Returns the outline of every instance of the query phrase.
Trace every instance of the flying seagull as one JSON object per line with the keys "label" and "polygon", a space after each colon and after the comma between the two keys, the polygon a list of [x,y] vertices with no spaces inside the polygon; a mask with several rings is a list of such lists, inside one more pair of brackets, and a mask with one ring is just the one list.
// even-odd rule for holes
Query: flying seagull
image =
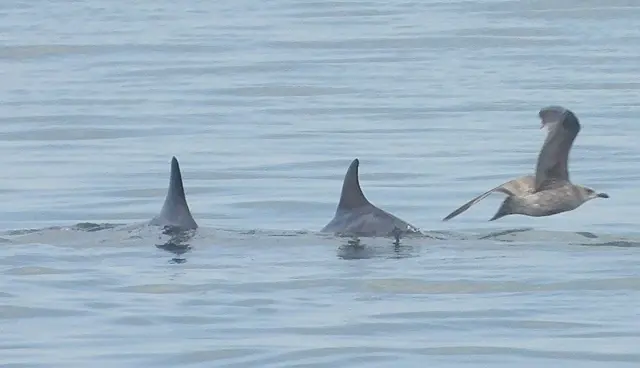
{"label": "flying seagull", "polygon": [[542,122],[541,128],[548,127],[548,134],[538,157],[535,176],[529,175],[514,179],[484,193],[466,203],[445,217],[442,221],[447,221],[465,211],[478,202],[494,192],[500,192],[507,195],[499,209],[490,221],[496,220],[507,215],[518,214],[536,217],[548,216],[576,209],[584,203],[595,198],[609,198],[608,193],[599,193],[592,189],[584,186],[572,184],[569,179],[568,166],[568,160],[569,152],[576,137],[580,130],[580,124],[575,114],[570,110],[560,106],[548,106],[540,110],[538,114]]}

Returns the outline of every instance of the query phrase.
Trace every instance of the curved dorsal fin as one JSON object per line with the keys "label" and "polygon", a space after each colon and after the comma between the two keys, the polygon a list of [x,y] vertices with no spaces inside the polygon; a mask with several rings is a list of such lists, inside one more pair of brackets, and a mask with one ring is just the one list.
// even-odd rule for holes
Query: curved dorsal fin
{"label": "curved dorsal fin", "polygon": [[171,172],[168,191],[161,211],[159,216],[155,218],[151,223],[163,226],[167,225],[174,226],[184,229],[196,229],[197,225],[191,214],[186,198],[179,164],[175,156],[171,159]]}
{"label": "curved dorsal fin", "polygon": [[338,206],[338,210],[349,210],[372,204],[365,198],[359,183],[358,172],[359,162],[358,158],[354,159],[349,167],[345,176],[342,188],[340,200]]}
{"label": "curved dorsal fin", "polygon": [[170,182],[169,189],[167,195],[166,200],[170,199],[170,198],[181,202],[188,207],[186,201],[186,197],[185,193],[180,169],[179,164],[177,158],[173,155],[171,162],[171,167]]}

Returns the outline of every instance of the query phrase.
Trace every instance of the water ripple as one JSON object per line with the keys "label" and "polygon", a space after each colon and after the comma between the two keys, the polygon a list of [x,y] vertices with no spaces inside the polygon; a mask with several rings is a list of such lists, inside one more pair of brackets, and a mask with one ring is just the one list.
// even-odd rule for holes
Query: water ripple
{"label": "water ripple", "polygon": [[[0,153],[4,159],[0,191],[1,360],[3,367],[149,366],[300,367],[528,367],[570,365],[585,367],[637,367],[640,325],[638,311],[640,234],[637,230],[638,92],[637,71],[640,60],[639,3],[629,0],[347,1],[294,0],[229,2],[88,2],[6,2],[0,9],[0,101]],[[493,195],[446,224],[440,219],[468,199],[511,178],[532,172],[544,134],[538,128],[536,110],[551,103],[574,108],[584,125],[571,153],[572,180],[611,193],[610,200],[586,204],[570,213],[544,218],[510,217],[489,223],[502,198]],[[402,239],[355,239],[317,233],[333,217],[346,168],[353,157],[361,160],[361,185],[371,201],[425,230],[424,236]],[[163,206],[171,155],[179,157],[188,200],[200,229],[180,236],[145,225]]]}

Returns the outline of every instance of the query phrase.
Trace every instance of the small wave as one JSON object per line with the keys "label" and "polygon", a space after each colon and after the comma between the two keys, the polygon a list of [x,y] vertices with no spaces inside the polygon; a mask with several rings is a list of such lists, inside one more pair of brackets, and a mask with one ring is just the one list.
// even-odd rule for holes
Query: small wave
{"label": "small wave", "polygon": [[[406,258],[418,253],[414,250],[424,246],[432,247],[436,244],[447,244],[452,245],[486,241],[497,243],[507,243],[527,246],[545,244],[577,246],[592,246],[618,248],[640,248],[640,236],[632,235],[601,234],[585,231],[574,232],[570,231],[537,230],[532,227],[496,230],[487,233],[471,230],[450,231],[434,230],[423,230],[421,234],[412,234],[402,237],[396,245],[392,237],[355,237],[323,233],[313,230],[232,229],[201,226],[195,231],[177,231],[171,228],[159,228],[144,222],[129,224],[81,222],[70,226],[52,226],[36,229],[30,228],[4,231],[0,244],[40,244],[72,246],[108,245],[112,244],[121,246],[152,245],[176,255],[180,256],[190,251],[195,243],[202,244],[220,243],[227,244],[240,244],[252,243],[257,246],[268,239],[270,244],[275,241],[279,245],[335,245],[338,250],[338,257],[344,259],[365,259],[379,257]],[[395,245],[394,252],[388,251]]]}
{"label": "small wave", "polygon": [[396,278],[371,280],[367,282],[368,288],[374,292],[412,294],[468,294],[513,293],[525,292],[530,293],[544,293],[562,291],[589,290],[596,291],[640,291],[640,277],[621,277],[619,278],[595,279],[582,279],[563,282],[538,283],[528,282],[492,282],[464,280],[441,282],[433,281],[429,282],[417,279]]}

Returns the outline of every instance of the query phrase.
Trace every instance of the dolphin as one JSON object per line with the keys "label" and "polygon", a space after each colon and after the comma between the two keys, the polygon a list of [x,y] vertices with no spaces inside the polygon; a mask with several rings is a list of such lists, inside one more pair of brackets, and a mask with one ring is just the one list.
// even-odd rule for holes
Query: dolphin
{"label": "dolphin", "polygon": [[377,207],[367,200],[363,193],[359,183],[358,173],[359,161],[356,157],[352,162],[349,167],[345,176],[343,184],[339,203],[333,218],[320,232],[331,232],[346,235],[366,237],[385,236],[393,236],[398,240],[401,235],[412,234],[421,234],[420,230],[416,227]]}
{"label": "dolphin", "polygon": [[174,228],[182,230],[189,230],[196,229],[198,226],[191,214],[189,207],[186,200],[181,173],[178,161],[174,155],[171,161],[171,172],[168,191],[162,208],[159,215],[153,218],[150,222],[151,225]]}

